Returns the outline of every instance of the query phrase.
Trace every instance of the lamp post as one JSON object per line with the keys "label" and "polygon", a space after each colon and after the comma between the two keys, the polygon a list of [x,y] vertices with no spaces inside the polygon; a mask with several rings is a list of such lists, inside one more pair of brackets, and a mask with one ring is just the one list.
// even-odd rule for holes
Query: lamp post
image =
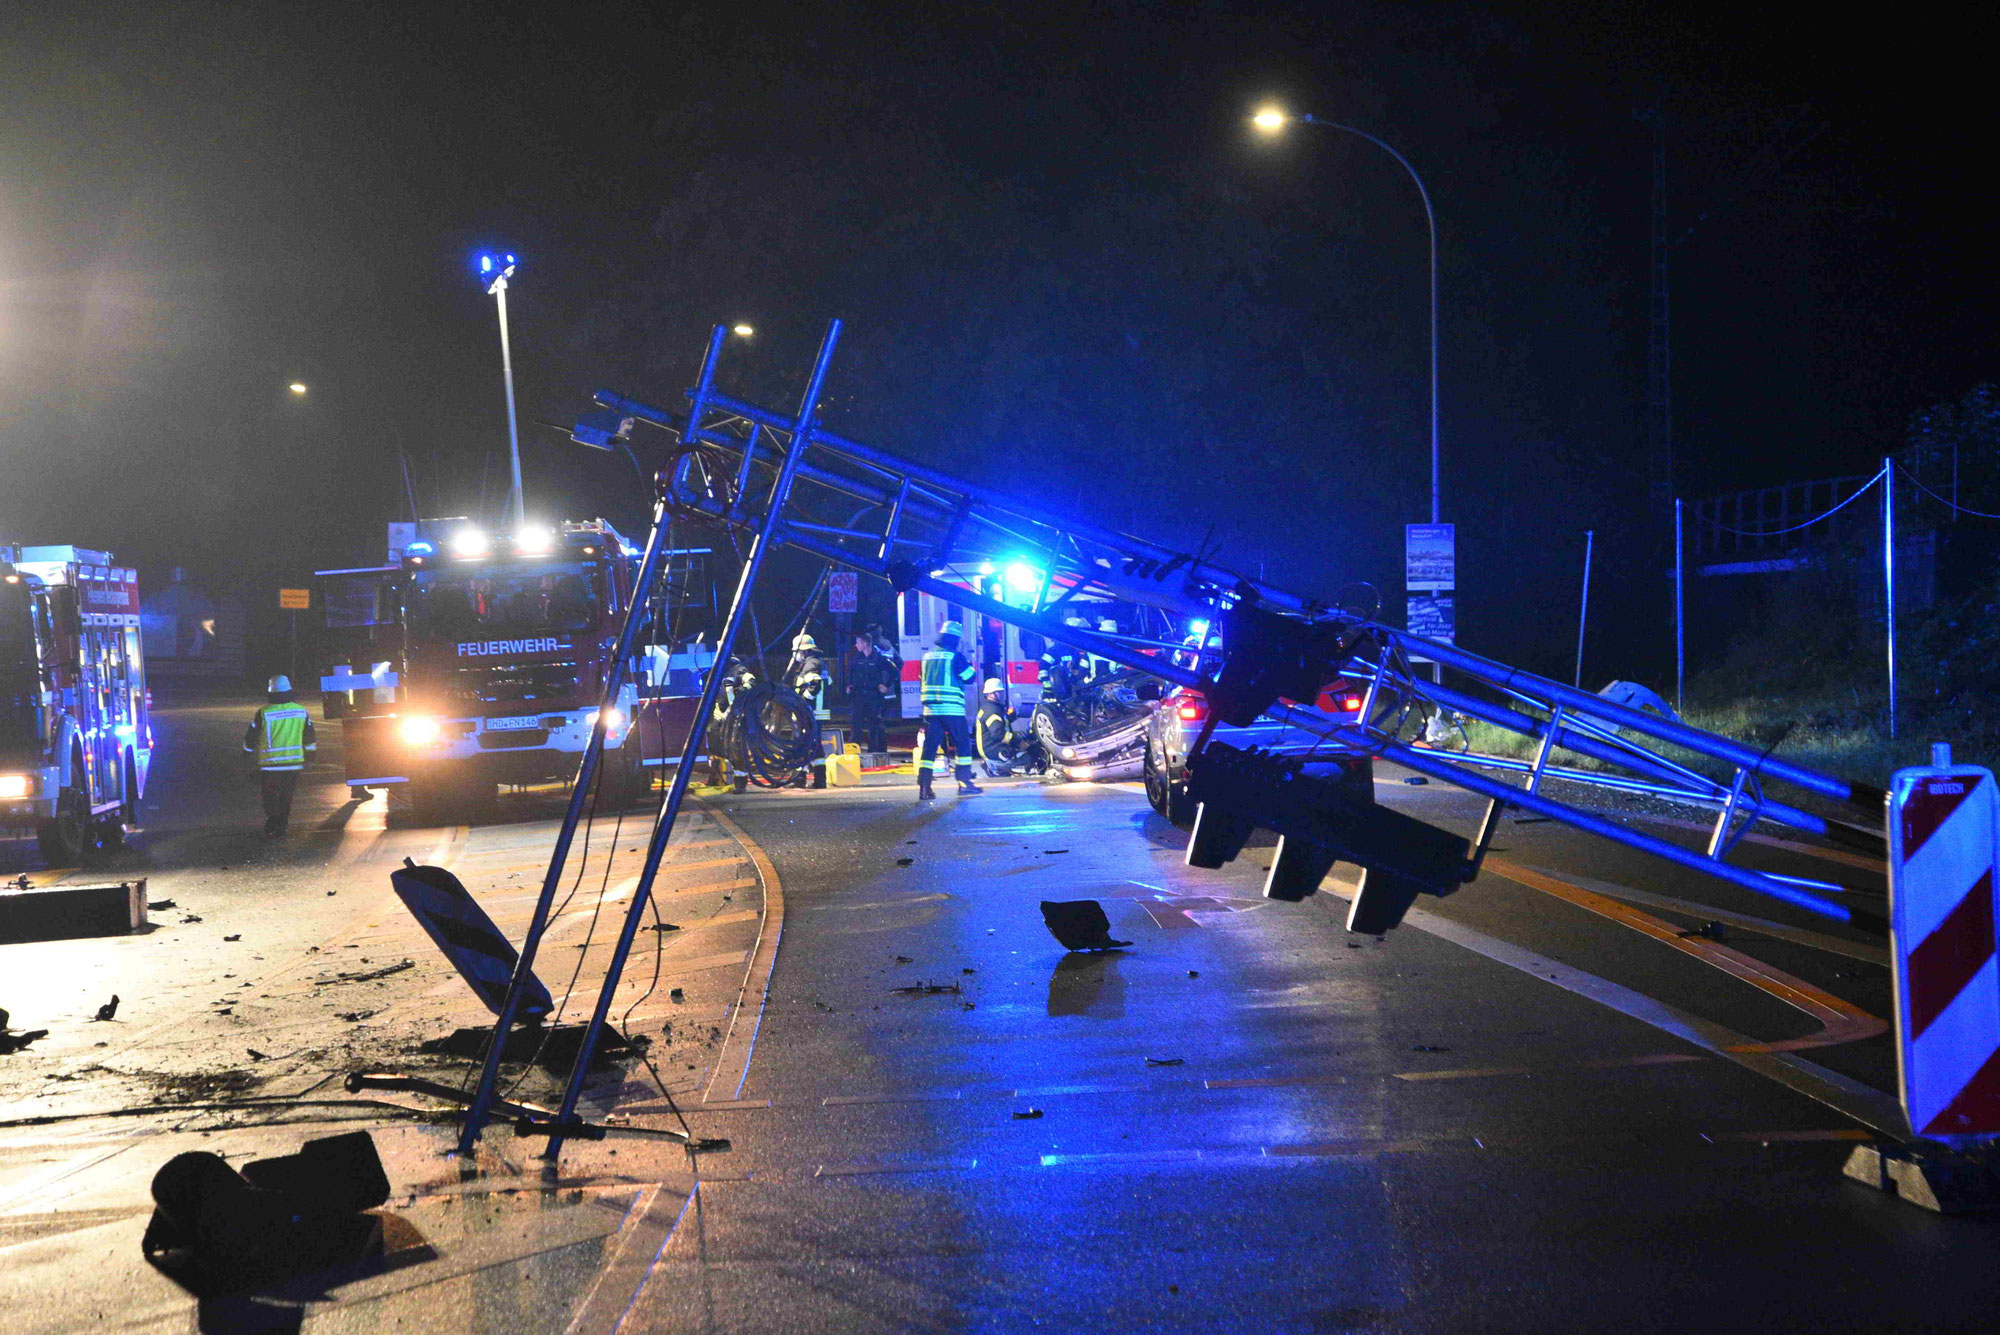
{"label": "lamp post", "polygon": [[507,313],[506,294],[511,276],[516,272],[517,260],[513,254],[484,253],[477,257],[476,268],[479,278],[487,284],[486,291],[496,298],[510,446],[511,485],[509,509],[511,530],[517,532],[525,527],[525,515]]}
{"label": "lamp post", "polygon": [[1347,124],[1321,119],[1309,114],[1292,116],[1278,107],[1266,106],[1253,114],[1252,123],[1258,131],[1272,137],[1294,122],[1342,131],[1370,142],[1391,156],[1406,172],[1415,185],[1423,205],[1428,229],[1430,278],[1430,523],[1441,523],[1439,450],[1438,293],[1437,232],[1431,200],[1424,182],[1411,164],[1396,148],[1369,132]]}

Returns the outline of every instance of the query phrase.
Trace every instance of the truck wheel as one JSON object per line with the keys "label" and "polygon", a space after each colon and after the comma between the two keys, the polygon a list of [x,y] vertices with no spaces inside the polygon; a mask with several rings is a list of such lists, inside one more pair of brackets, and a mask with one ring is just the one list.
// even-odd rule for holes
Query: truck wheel
{"label": "truck wheel", "polygon": [[38,845],[45,862],[52,867],[65,867],[79,862],[90,846],[89,802],[84,793],[72,788],[63,788],[59,794],[55,818],[40,823],[37,830]]}

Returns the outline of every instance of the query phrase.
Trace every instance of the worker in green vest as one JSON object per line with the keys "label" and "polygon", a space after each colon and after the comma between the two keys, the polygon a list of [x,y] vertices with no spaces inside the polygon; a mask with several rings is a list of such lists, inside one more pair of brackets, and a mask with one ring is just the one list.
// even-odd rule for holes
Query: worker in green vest
{"label": "worker in green vest", "polygon": [[973,782],[970,760],[974,747],[966,712],[966,688],[977,676],[974,668],[958,650],[964,630],[960,622],[950,620],[943,625],[934,645],[924,653],[921,663],[921,697],[924,744],[918,763],[919,801],[934,800],[933,772],[940,767],[939,750],[943,738],[950,737],[956,761],[955,774],[961,796],[983,791]]}
{"label": "worker in green vest", "polygon": [[265,836],[285,834],[296,787],[308,753],[316,751],[316,739],[310,713],[296,702],[289,678],[283,674],[272,677],[267,684],[268,702],[256,712],[244,735],[244,750],[254,756],[259,771]]}

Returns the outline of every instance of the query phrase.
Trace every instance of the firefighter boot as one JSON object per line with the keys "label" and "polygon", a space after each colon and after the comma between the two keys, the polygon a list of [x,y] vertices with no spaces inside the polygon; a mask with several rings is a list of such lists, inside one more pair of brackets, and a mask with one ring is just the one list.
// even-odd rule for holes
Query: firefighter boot
{"label": "firefighter boot", "polygon": [[972,769],[969,764],[961,764],[955,767],[955,775],[958,785],[957,792],[961,795],[975,795],[984,791],[974,783]]}
{"label": "firefighter boot", "polygon": [[920,764],[918,771],[918,790],[917,801],[923,801],[934,800],[935,796],[932,785],[933,778],[930,766]]}

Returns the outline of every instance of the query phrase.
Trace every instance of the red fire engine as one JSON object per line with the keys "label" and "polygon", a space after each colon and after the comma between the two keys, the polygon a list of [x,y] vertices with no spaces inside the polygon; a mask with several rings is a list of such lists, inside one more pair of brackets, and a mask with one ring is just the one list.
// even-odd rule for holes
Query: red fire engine
{"label": "red fire engine", "polygon": [[[395,565],[319,572],[326,619],[327,669],[321,679],[325,716],[341,720],[347,782],[351,788],[386,787],[393,809],[435,821],[487,806],[498,786],[571,777],[593,729],[617,635],[632,597],[638,553],[601,518],[494,538],[461,521],[426,521],[423,531],[437,537],[410,542]],[[616,705],[608,712],[603,792],[616,801],[647,785],[647,768],[677,758],[712,650],[669,645],[668,604],[683,605],[694,553],[675,553],[668,586]]]}
{"label": "red fire engine", "polygon": [[119,843],[128,825],[136,825],[152,747],[140,631],[140,600],[135,570],[114,565],[111,553],[66,546],[0,547],[0,827],[35,830],[45,859],[56,867],[74,862],[95,846]]}

